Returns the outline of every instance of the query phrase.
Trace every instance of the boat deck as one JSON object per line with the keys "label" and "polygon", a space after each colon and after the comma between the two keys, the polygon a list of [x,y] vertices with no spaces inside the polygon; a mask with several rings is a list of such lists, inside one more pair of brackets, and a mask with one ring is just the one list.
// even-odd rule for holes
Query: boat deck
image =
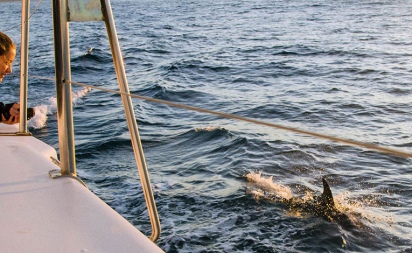
{"label": "boat deck", "polygon": [[[49,171],[59,169],[57,165],[53,163],[50,157],[56,158],[56,150],[32,136],[0,136],[0,228],[0,252],[152,252],[164,252],[126,220],[74,178],[64,177],[53,179],[49,178]],[[4,125],[0,123],[0,132],[4,129]]]}

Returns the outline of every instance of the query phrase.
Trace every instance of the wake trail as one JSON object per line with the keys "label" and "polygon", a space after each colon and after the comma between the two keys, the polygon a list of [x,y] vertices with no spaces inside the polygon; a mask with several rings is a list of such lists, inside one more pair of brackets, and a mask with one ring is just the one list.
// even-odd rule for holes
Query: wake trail
{"label": "wake trail", "polygon": [[275,183],[273,180],[273,176],[268,177],[264,177],[261,171],[257,173],[250,172],[244,177],[250,182],[248,192],[254,196],[257,199],[266,195],[264,194],[268,192],[271,194],[277,195],[282,198],[289,199],[293,197],[292,190],[288,187],[279,183]]}
{"label": "wake trail", "polygon": [[[56,113],[57,111],[57,99],[56,97],[52,97],[48,99],[48,103],[40,105],[33,107],[33,108],[35,112],[35,116],[31,118],[28,122],[29,129],[30,128],[35,129],[39,129],[43,128],[46,124],[48,117],[48,115],[52,115]],[[78,102],[79,104],[80,99],[87,95],[91,90],[91,88],[84,88],[84,89],[74,92],[72,92],[72,102],[75,106]]]}
{"label": "wake trail", "polygon": [[[360,196],[354,197],[349,190],[348,190],[334,196],[334,201],[337,209],[342,212],[348,215],[351,221],[359,227],[365,227],[365,224],[371,224],[371,226],[383,227],[388,225],[391,226],[395,223],[396,218],[392,215],[384,204],[380,200],[382,196],[374,194],[370,194],[366,196]],[[304,203],[311,203],[313,200],[315,191],[305,191],[304,195],[298,196],[294,196],[292,189],[285,185],[275,182],[273,176],[264,176],[262,171],[258,172],[250,172],[244,176],[248,180],[246,191],[246,193],[250,195],[257,201],[264,200],[268,200],[271,202],[281,202],[284,200],[297,199]],[[288,213],[295,216],[300,217],[302,212],[295,212],[292,205]]]}

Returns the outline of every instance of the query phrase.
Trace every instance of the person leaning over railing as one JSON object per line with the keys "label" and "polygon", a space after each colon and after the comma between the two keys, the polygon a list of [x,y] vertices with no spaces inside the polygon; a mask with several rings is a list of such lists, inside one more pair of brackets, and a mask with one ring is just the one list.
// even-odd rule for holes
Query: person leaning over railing
{"label": "person leaning over railing", "polygon": [[[0,32],[0,83],[2,82],[4,77],[8,74],[12,73],[12,62],[14,61],[16,54],[16,47],[12,40],[4,33]],[[20,118],[19,115],[19,111],[20,105],[17,103],[6,104],[0,102],[1,123],[12,124],[19,123]]]}

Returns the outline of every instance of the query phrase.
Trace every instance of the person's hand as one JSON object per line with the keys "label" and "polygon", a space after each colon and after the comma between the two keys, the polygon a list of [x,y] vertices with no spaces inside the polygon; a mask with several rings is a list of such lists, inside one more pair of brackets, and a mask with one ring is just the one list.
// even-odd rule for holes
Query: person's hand
{"label": "person's hand", "polygon": [[1,115],[2,119],[2,121],[1,122],[5,124],[14,124],[19,123],[20,118],[19,113],[20,115],[19,108],[20,110],[20,105],[18,103],[14,103],[12,107],[11,107],[9,111],[10,115],[9,119],[8,120],[3,116],[5,115]]}
{"label": "person's hand", "polygon": [[19,116],[20,114],[20,105],[18,103],[14,103],[12,107],[10,108],[9,112],[11,116]]}

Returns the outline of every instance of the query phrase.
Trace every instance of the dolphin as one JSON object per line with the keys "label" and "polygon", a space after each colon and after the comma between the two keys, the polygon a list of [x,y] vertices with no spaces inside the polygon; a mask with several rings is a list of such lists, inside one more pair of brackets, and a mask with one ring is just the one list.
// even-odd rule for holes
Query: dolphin
{"label": "dolphin", "polygon": [[[329,221],[334,221],[336,222],[348,220],[350,218],[342,211],[336,207],[332,191],[328,183],[324,177],[322,179],[323,186],[323,190],[322,194],[309,199],[308,198],[289,196],[283,196],[274,192],[269,189],[266,189],[262,191],[250,191],[257,195],[256,196],[258,200],[261,196],[262,198],[273,202],[281,203],[287,206],[292,213],[301,214],[307,214],[312,215],[319,216]],[[254,181],[252,178],[250,181]]]}
{"label": "dolphin", "polygon": [[292,211],[298,211],[306,213],[310,213],[315,215],[320,216],[330,221],[347,220],[348,216],[336,207],[331,189],[328,183],[324,177],[322,179],[323,187],[323,191],[321,195],[313,197],[313,200],[305,200],[301,198],[293,197],[288,199],[282,198],[281,202],[288,205]]}

